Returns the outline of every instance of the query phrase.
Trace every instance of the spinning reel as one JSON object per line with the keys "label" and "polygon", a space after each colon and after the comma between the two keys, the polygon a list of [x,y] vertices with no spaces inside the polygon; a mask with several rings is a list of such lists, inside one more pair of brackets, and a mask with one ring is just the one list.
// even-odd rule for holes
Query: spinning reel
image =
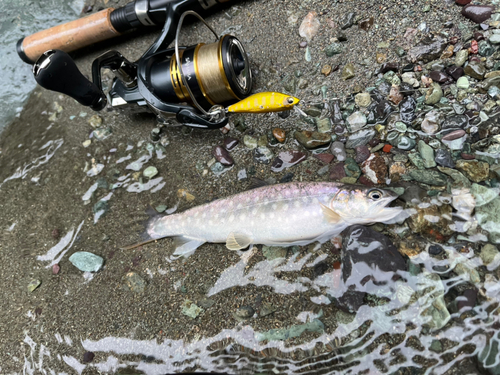
{"label": "spinning reel", "polygon": [[[95,59],[92,65],[92,83],[82,75],[69,55],[61,50],[54,49],[44,52],[32,67],[36,81],[44,88],[69,95],[80,103],[97,111],[102,110],[108,103],[115,108],[125,107],[152,111],[161,123],[167,123],[173,117],[181,124],[199,128],[213,129],[225,126],[228,120],[224,106],[241,100],[249,95],[252,88],[252,76],[247,55],[240,41],[235,36],[225,35],[219,38],[213,29],[195,11],[185,11],[180,17],[176,31],[172,17],[167,17],[163,31],[159,37],[138,61],[130,62],[117,51],[110,51]],[[184,47],[179,47],[179,35],[184,19],[187,15],[193,15],[202,21],[217,38],[217,42]],[[104,67],[110,69],[116,75],[107,96],[102,90],[101,71]],[[175,48],[167,47],[175,40]]]}

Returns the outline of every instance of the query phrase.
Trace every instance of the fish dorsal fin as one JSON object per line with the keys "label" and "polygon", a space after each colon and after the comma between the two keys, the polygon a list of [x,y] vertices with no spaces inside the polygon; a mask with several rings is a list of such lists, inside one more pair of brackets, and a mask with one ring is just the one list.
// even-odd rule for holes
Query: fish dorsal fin
{"label": "fish dorsal fin", "polygon": [[339,222],[341,221],[341,217],[338,213],[333,210],[322,204],[320,204],[324,216],[328,223],[334,224]]}
{"label": "fish dorsal fin", "polygon": [[231,232],[228,236],[226,242],[226,247],[230,250],[239,250],[243,249],[247,247],[251,244],[252,240],[249,236],[244,234],[240,233]]}

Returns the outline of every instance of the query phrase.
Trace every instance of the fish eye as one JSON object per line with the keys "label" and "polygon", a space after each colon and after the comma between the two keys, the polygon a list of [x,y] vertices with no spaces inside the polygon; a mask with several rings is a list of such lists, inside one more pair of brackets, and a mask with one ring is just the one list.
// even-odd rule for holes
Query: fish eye
{"label": "fish eye", "polygon": [[292,97],[288,97],[286,100],[288,104],[293,104],[294,100]]}
{"label": "fish eye", "polygon": [[383,197],[383,193],[379,190],[372,190],[368,193],[368,197],[371,199],[376,201],[381,199]]}

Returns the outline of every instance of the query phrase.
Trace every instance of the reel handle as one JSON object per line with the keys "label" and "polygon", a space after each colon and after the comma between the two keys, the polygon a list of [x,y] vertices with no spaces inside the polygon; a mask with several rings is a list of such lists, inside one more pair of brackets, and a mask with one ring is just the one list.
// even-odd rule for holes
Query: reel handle
{"label": "reel handle", "polygon": [[66,52],[70,52],[95,43],[120,35],[120,34],[113,26],[111,22],[111,14],[114,8],[109,8],[94,14],[35,33],[19,40],[17,44],[17,51],[22,60],[30,64],[34,63],[45,51],[52,49],[58,49]]}
{"label": "reel handle", "polygon": [[59,92],[70,96],[76,100],[82,105],[87,106],[96,111],[103,109],[106,105],[107,101],[105,94],[93,83],[82,75],[75,63],[66,52],[59,50],[49,50],[42,55],[33,66],[33,73],[38,84],[46,89]]}

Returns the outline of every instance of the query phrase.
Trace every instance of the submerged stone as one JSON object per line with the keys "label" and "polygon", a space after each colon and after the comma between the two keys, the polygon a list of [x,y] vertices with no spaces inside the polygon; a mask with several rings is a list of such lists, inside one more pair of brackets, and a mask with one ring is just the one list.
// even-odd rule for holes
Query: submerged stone
{"label": "submerged stone", "polygon": [[185,300],[182,305],[181,310],[182,314],[183,314],[191,318],[191,319],[195,319],[200,313],[204,311],[204,310],[191,301],[189,300]]}
{"label": "submerged stone", "polygon": [[294,134],[295,139],[303,146],[307,149],[312,149],[328,145],[331,141],[331,137],[329,134],[312,131],[296,131]]}
{"label": "submerged stone", "polygon": [[104,260],[102,257],[96,255],[89,252],[81,251],[80,252],[76,252],[70,256],[69,260],[75,267],[84,272],[96,272],[100,270],[103,264]]}
{"label": "submerged stone", "polygon": [[438,35],[433,38],[430,36],[425,37],[420,43],[409,50],[408,55],[413,63],[421,60],[425,62],[434,61],[432,60],[438,59],[448,44],[448,40]]}
{"label": "submerged stone", "polygon": [[489,164],[485,162],[474,160],[458,160],[456,163],[456,167],[466,175],[471,181],[475,182],[479,182],[483,181],[487,179],[489,175]]}
{"label": "submerged stone", "polygon": [[414,180],[428,185],[435,186],[442,186],[446,185],[447,181],[446,176],[439,172],[434,170],[411,170],[409,176]]}

